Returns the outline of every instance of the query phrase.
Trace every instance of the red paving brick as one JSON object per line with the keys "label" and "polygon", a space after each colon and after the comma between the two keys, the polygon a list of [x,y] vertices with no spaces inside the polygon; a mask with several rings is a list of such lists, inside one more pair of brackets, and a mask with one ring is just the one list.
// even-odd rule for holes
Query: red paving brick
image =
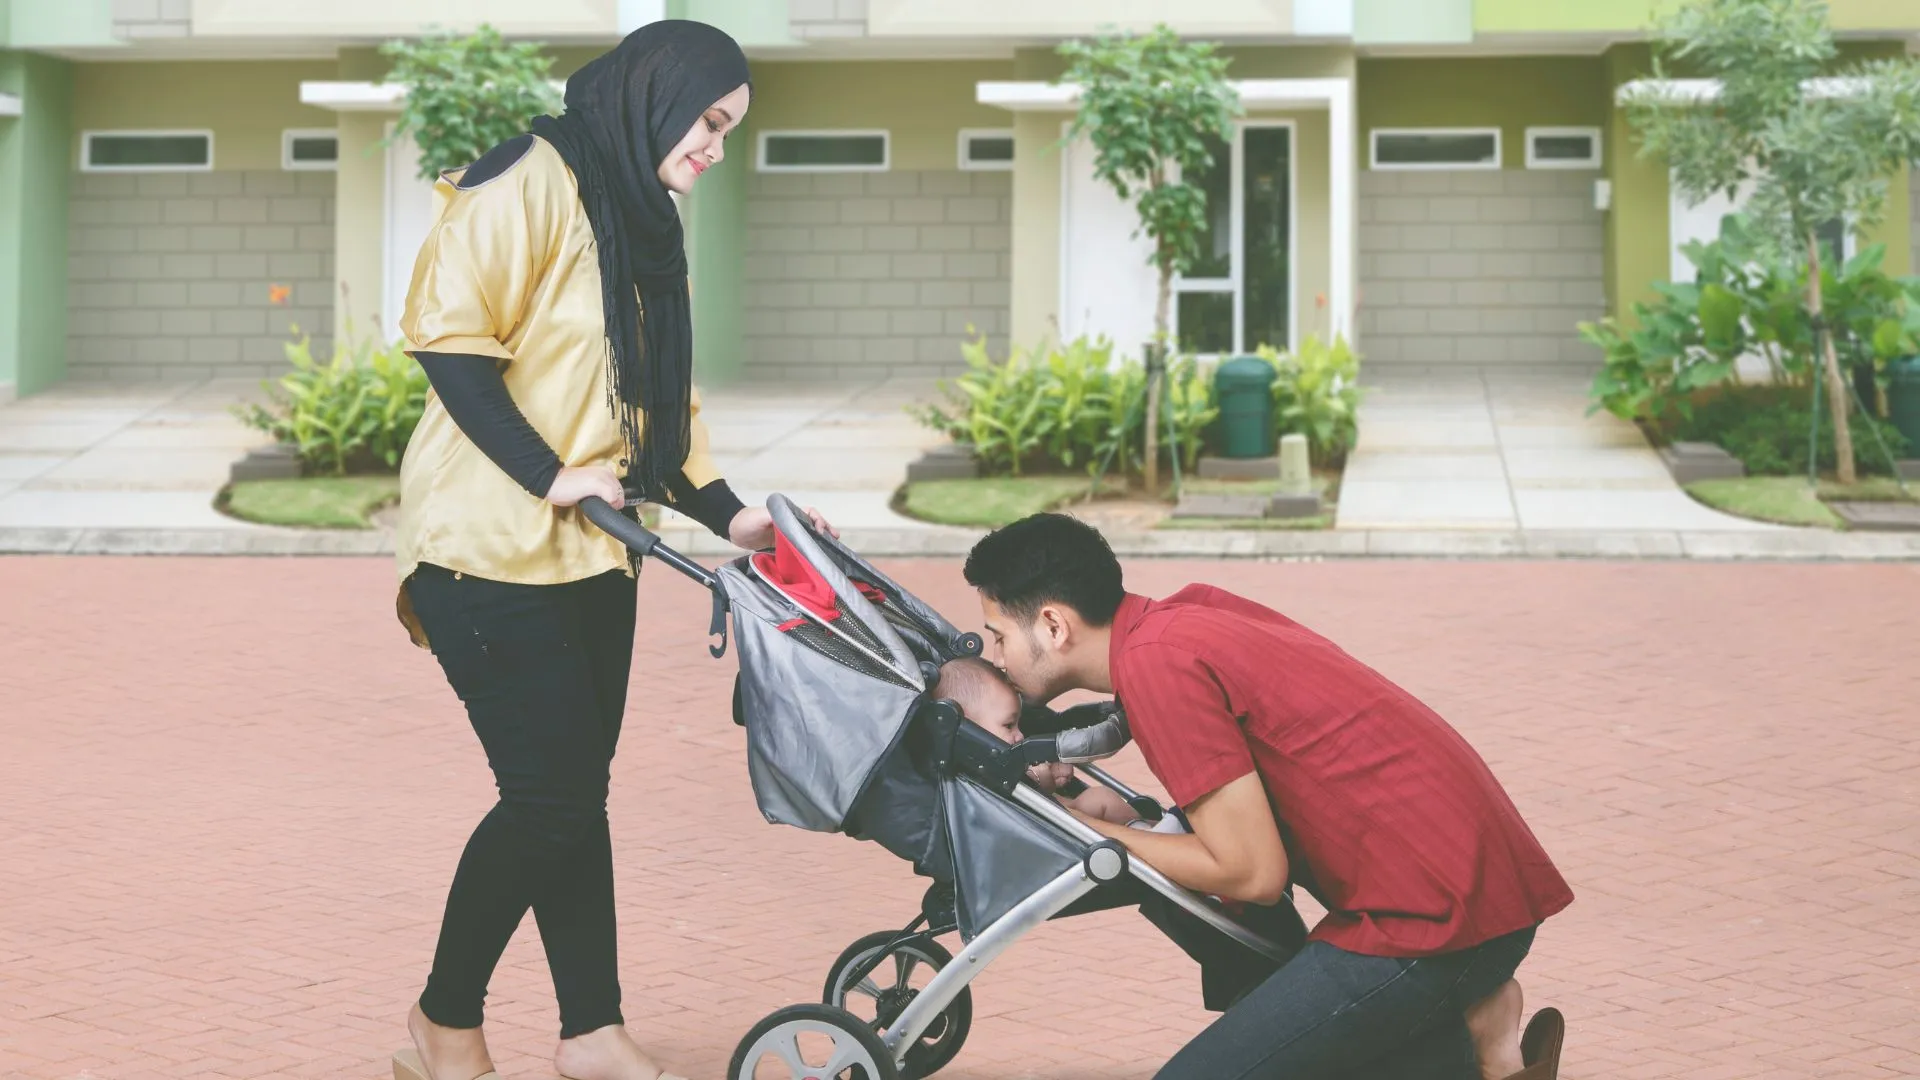
{"label": "red paving brick", "polygon": [[[1564,1075],[1576,1080],[1886,1078],[1920,1073],[1920,568],[1893,566],[1142,562],[1133,585],[1160,594],[1190,579],[1212,580],[1275,604],[1332,636],[1439,707],[1489,759],[1579,893],[1575,907],[1547,924],[1522,975],[1532,1002],[1558,1004],[1572,1019]],[[393,619],[386,561],[0,559],[0,1076],[35,1078],[379,1077],[428,962],[444,888],[465,836],[493,798],[484,759],[429,655],[411,649]],[[643,1040],[696,1078],[718,1077],[735,1042],[762,1013],[816,994],[826,963],[855,936],[904,921],[921,891],[905,866],[872,845],[766,825],[754,811],[725,697],[734,661],[710,662],[702,650],[705,607],[690,586],[656,569],[642,588],[646,626],[612,801],[628,1016]],[[975,1034],[947,1073],[956,1080],[1140,1078],[1206,1021],[1189,962],[1130,913],[1112,912],[1041,928],[977,981]],[[503,962],[491,1001],[490,1038],[506,1076],[544,1076],[556,1018],[531,918]],[[951,562],[889,567],[934,604],[972,623],[973,605]]]}

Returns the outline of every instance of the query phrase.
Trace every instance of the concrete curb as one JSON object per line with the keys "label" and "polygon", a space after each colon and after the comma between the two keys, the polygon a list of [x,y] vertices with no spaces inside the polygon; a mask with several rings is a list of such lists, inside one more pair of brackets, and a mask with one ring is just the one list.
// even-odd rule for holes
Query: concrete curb
{"label": "concrete curb", "polygon": [[[1131,558],[1307,559],[1331,558],[1700,560],[1709,561],[1920,561],[1920,533],[1839,533],[1810,530],[1701,532],[1593,530],[1542,531],[1442,530],[1381,530],[1265,531],[1160,530],[1109,535],[1116,553]],[[393,536],[387,530],[337,531],[237,526],[201,529],[119,528],[0,528],[0,554],[247,556],[392,556]],[[983,530],[939,527],[847,529],[842,538],[855,550],[875,558],[964,557]],[[668,527],[660,531],[668,545],[704,559],[726,558],[738,551],[705,531]]]}

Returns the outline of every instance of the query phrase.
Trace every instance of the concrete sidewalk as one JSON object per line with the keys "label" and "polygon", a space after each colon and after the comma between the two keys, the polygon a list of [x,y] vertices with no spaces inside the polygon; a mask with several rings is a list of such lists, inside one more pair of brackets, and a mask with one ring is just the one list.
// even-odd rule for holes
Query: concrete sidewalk
{"label": "concrete sidewalk", "polygon": [[1367,393],[1359,413],[1359,440],[1342,479],[1337,525],[1342,529],[1491,530],[1531,534],[1547,532],[1780,533],[1794,530],[1723,514],[1693,500],[1673,480],[1664,463],[1634,426],[1605,413],[1587,416],[1591,370],[1560,368],[1367,368],[1362,371]]}
{"label": "concrete sidewalk", "polygon": [[[1840,533],[1762,525],[1709,511],[1679,491],[1632,427],[1582,418],[1579,389],[1568,377],[1387,372],[1362,415],[1362,441],[1343,481],[1338,528],[1326,531],[1160,530],[1112,533],[1115,549],[1135,557],[1279,558],[1647,558],[1845,560],[1920,559],[1920,534]],[[211,505],[234,460],[264,439],[231,416],[231,405],[260,396],[258,382],[214,381],[189,386],[72,384],[0,407],[0,553],[382,555],[393,550],[389,531],[297,530],[256,525],[224,516]],[[744,499],[757,503],[776,491],[827,514],[855,549],[873,556],[960,556],[978,539],[979,531],[935,526],[897,515],[889,505],[910,461],[940,440],[911,419],[905,406],[932,393],[925,384],[881,382],[855,386],[779,385],[721,389],[704,395],[716,460]],[[704,557],[725,556],[732,548],[669,511],[661,531],[669,543]]]}

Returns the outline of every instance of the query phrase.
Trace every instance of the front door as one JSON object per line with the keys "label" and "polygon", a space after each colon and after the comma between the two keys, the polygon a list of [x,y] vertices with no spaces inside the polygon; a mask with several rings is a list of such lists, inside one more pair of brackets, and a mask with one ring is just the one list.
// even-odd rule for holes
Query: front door
{"label": "front door", "polygon": [[[1210,357],[1248,352],[1267,344],[1285,351],[1294,344],[1295,188],[1293,127],[1290,123],[1250,121],[1237,126],[1232,141],[1215,144],[1213,166],[1194,181],[1206,192],[1209,224],[1201,243],[1201,258],[1189,273],[1176,279],[1170,320],[1179,351]],[[1105,335],[1125,354],[1134,356],[1151,337],[1157,282],[1146,237],[1137,235],[1138,213],[1093,175],[1091,148],[1081,139],[1068,148],[1064,168],[1062,323],[1065,337]]]}
{"label": "front door", "polygon": [[399,326],[416,258],[434,221],[433,185],[418,176],[420,151],[409,135],[393,140],[394,124],[388,123],[386,130],[389,139],[385,159],[385,199],[382,302],[375,321],[382,339],[391,343],[400,336]]}

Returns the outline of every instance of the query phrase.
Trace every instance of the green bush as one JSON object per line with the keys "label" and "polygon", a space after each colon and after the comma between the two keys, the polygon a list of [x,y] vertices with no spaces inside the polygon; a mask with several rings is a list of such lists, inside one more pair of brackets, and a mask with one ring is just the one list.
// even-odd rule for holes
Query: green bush
{"label": "green bush", "polygon": [[414,41],[392,41],[381,45],[380,53],[394,62],[386,80],[406,86],[392,139],[410,134],[420,149],[419,178],[432,182],[444,171],[469,165],[490,148],[526,131],[533,116],[560,111],[561,100],[548,82],[552,62],[535,42],[508,42],[492,26],[485,25],[465,37],[440,32]]}
{"label": "green bush", "polygon": [[1343,461],[1357,439],[1357,412],[1361,395],[1358,379],[1358,357],[1341,336],[1329,344],[1311,333],[1296,351],[1282,354],[1270,346],[1262,346],[1256,353],[1277,368],[1273,391],[1278,434],[1304,434],[1314,462],[1335,466]]}
{"label": "green bush", "polygon": [[[1811,392],[1801,388],[1770,386],[1733,386],[1694,406],[1689,415],[1669,426],[1673,439],[1715,443],[1742,462],[1750,476],[1784,476],[1802,473],[1806,467],[1812,408]],[[1862,474],[1887,475],[1890,471],[1886,457],[1863,418],[1856,413],[1854,420],[1855,466]],[[1832,472],[1837,464],[1832,428],[1824,401],[1820,409],[1821,431],[1815,457],[1820,472]],[[1872,420],[1872,428],[1876,428],[1897,460],[1907,445],[1898,430],[1886,421]]]}
{"label": "green bush", "polygon": [[293,328],[298,339],[284,346],[293,369],[276,381],[265,382],[271,404],[242,406],[236,413],[243,422],[296,449],[307,473],[321,475],[394,471],[424,410],[428,387],[426,375],[398,343],[384,347],[363,339],[350,346],[337,342],[332,360],[323,364],[312,356],[310,337]]}
{"label": "green bush", "polygon": [[[922,424],[971,449],[987,473],[1017,475],[1036,470],[1133,471],[1143,464],[1139,437],[1145,417],[1146,380],[1143,365],[1131,359],[1115,363],[1110,342],[1083,338],[1052,348],[1032,351],[1016,348],[1003,361],[990,356],[983,336],[961,346],[968,370],[941,386],[946,402],[917,406],[911,411]],[[1191,467],[1202,447],[1205,431],[1217,415],[1209,370],[1190,358],[1180,358],[1168,364],[1164,427],[1184,466]]]}

